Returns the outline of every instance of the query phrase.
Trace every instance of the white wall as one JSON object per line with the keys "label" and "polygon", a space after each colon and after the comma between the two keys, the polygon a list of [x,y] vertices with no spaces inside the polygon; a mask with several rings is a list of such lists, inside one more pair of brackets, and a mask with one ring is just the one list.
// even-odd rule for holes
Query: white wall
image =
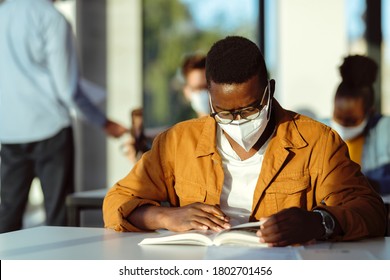
{"label": "white wall", "polygon": [[[107,61],[106,78],[107,87],[106,106],[106,114],[109,118],[130,128],[130,111],[135,108],[142,106],[142,0],[106,0],[106,20],[107,52],[106,57]],[[107,161],[106,165],[107,179],[105,185],[108,189],[117,181],[126,175],[133,166],[120,151],[121,144],[126,140],[125,136],[119,139],[115,139],[111,137],[107,137]],[[56,6],[67,17],[75,32],[77,27],[76,20],[76,9],[75,0],[69,0],[64,2],[56,2]],[[81,174],[80,170],[85,170],[81,159],[78,159],[77,173],[76,177],[85,176],[87,181],[94,174]],[[93,34],[83,34],[81,31],[81,38],[77,38],[81,42],[94,39]],[[77,178],[78,185],[85,185],[83,178]],[[99,5],[103,2],[96,1],[96,3],[90,2],[90,5]],[[97,186],[94,188],[100,188],[103,186]]]}
{"label": "white wall", "polygon": [[[114,120],[119,121],[130,127],[130,111],[137,107],[142,106],[142,5],[141,0],[107,0],[107,82],[108,97],[107,104],[107,114]],[[132,167],[130,163],[123,155],[120,150],[120,146],[123,142],[125,137],[121,139],[108,139],[107,156],[107,187],[111,187],[114,183],[126,175]]]}
{"label": "white wall", "polygon": [[298,111],[304,108],[310,108],[319,117],[326,117],[331,115],[335,90],[339,82],[338,68],[347,52],[347,45],[344,1],[336,0],[280,0],[276,3],[279,16],[276,21],[278,26],[276,37],[277,42],[276,69],[274,77],[276,81],[276,91],[275,95],[283,107]]}

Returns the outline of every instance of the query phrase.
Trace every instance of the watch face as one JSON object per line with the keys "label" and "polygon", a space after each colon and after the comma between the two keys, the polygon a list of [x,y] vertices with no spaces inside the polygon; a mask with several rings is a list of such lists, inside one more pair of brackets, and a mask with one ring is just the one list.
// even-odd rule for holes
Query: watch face
{"label": "watch face", "polygon": [[325,215],[324,220],[326,228],[332,231],[334,230],[334,225],[335,227],[333,219],[329,215]]}

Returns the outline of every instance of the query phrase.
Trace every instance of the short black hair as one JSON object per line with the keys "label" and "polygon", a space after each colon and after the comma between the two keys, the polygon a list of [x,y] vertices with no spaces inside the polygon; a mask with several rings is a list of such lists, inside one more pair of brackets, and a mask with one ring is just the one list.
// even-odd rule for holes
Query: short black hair
{"label": "short black hair", "polygon": [[206,58],[206,75],[207,83],[209,86],[211,81],[222,84],[226,84],[243,83],[247,81],[257,74],[261,83],[267,83],[267,71],[263,55],[257,45],[248,39],[238,36],[228,36],[226,38],[216,42],[209,51]]}
{"label": "short black hair", "polygon": [[374,103],[374,94],[375,96],[373,85],[377,77],[378,70],[378,66],[376,62],[372,59],[366,56],[358,55],[352,55],[344,58],[343,64],[339,68],[340,73],[342,80],[340,84],[337,89],[335,97],[341,97],[362,98],[365,106],[365,111],[367,112],[373,107]]}

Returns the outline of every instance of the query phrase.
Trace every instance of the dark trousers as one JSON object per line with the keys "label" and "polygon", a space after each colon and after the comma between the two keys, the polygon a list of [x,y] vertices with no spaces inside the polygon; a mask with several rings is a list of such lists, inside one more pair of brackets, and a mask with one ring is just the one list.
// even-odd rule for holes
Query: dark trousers
{"label": "dark trousers", "polygon": [[67,194],[73,192],[74,186],[74,173],[73,169],[74,149],[72,129],[69,127],[62,130],[54,136],[48,139],[36,142],[21,144],[2,144],[0,153],[1,157],[1,177],[0,194],[1,198],[0,207],[0,233],[22,229],[23,217],[27,203],[30,188],[32,181],[35,177],[39,177],[44,197],[44,205],[47,225],[60,226],[66,225],[66,207],[65,202]]}

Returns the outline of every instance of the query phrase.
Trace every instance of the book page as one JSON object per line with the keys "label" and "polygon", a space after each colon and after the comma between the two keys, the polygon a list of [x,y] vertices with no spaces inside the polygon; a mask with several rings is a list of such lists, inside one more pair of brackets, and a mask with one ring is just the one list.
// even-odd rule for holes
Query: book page
{"label": "book page", "polygon": [[259,237],[255,234],[259,229],[261,222],[251,222],[253,223],[248,223],[236,226],[229,229],[224,230],[216,235],[214,239],[214,245],[218,246],[226,244],[230,244],[250,246],[254,246],[267,247],[267,243],[261,243]]}
{"label": "book page", "polygon": [[250,222],[242,224],[237,225],[232,227],[229,229],[227,229],[227,230],[243,228],[251,228],[255,227],[259,228],[260,226],[263,222],[257,221],[255,222]]}
{"label": "book page", "polygon": [[146,238],[139,243],[139,245],[167,245],[174,244],[178,245],[182,244],[189,245],[197,245],[206,246],[228,244],[238,244],[250,246],[267,246],[259,242],[259,237],[256,236],[256,232],[261,224],[260,221],[238,225],[229,229],[226,229],[218,233],[210,230],[193,230],[182,233],[173,232],[165,230],[160,230],[156,233],[160,233],[154,237]]}

